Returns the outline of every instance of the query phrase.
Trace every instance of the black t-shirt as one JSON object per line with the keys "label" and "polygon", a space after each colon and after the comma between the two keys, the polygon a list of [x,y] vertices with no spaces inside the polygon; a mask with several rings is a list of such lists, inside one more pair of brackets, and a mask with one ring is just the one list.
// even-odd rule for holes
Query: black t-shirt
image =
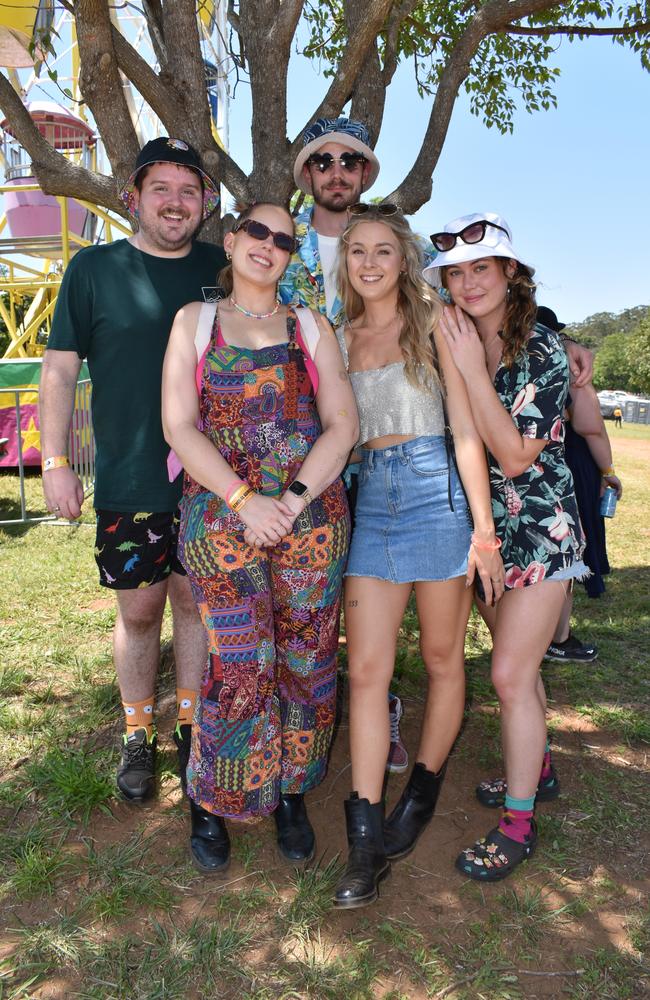
{"label": "black t-shirt", "polygon": [[162,365],[172,323],[177,311],[191,301],[212,301],[217,295],[217,274],[227,261],[221,247],[197,241],[186,257],[158,257],[138,250],[125,239],[79,251],[66,269],[57,302],[47,349],[75,352],[87,360],[93,386],[92,411],[97,451],[96,461],[95,506],[100,509],[133,512],[142,511],[161,512],[174,510],[181,496],[182,476],[170,484],[165,463],[169,450],[163,436],[161,420],[161,385]]}

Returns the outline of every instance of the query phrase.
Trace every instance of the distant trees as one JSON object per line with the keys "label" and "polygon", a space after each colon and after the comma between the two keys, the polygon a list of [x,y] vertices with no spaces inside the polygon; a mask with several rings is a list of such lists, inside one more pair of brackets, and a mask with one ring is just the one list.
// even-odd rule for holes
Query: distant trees
{"label": "distant trees", "polygon": [[[650,307],[639,306],[620,315],[628,318],[633,313],[638,321],[633,327],[606,335],[600,342],[594,364],[594,384],[597,390],[606,389],[617,389],[650,396]],[[576,333],[587,326],[598,317],[591,317],[583,324],[579,324],[571,329]],[[602,320],[594,325],[594,330],[602,329]],[[611,317],[612,314],[599,314],[599,317]]]}
{"label": "distant trees", "polygon": [[639,305],[625,310],[618,313],[600,312],[590,316],[580,323],[571,324],[566,326],[566,333],[575,339],[594,350],[598,350],[606,338],[612,334],[620,333],[627,334],[632,332],[645,317],[650,308],[646,305]]}

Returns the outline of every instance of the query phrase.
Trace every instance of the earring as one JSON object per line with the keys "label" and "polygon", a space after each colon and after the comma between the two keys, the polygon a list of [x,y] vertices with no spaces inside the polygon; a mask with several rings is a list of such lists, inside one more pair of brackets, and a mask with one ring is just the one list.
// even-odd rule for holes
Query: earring
{"label": "earring", "polygon": [[231,261],[232,257],[232,255],[230,252],[226,251],[225,254],[227,260],[230,261]]}

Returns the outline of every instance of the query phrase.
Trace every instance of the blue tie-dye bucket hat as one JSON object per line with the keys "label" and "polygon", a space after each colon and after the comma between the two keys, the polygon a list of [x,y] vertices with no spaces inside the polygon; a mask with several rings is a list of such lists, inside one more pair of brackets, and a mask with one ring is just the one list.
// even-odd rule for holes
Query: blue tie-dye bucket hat
{"label": "blue tie-dye bucket hat", "polygon": [[369,144],[370,140],[367,128],[363,123],[344,117],[334,119],[320,118],[308,127],[303,134],[303,148],[295,160],[293,174],[296,186],[308,195],[312,192],[304,177],[303,168],[309,157],[329,142],[335,142],[363,155],[371,166],[362,191],[367,191],[374,183],[380,171],[380,164]]}

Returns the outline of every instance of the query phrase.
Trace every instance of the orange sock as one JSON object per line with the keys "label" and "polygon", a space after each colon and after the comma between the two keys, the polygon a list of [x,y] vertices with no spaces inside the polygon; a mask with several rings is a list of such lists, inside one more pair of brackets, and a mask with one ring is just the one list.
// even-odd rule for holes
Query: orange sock
{"label": "orange sock", "polygon": [[154,728],[153,718],[154,698],[154,694],[150,697],[138,702],[123,702],[126,724],[127,735],[132,734],[136,730],[142,728],[146,729],[148,739],[152,739]]}
{"label": "orange sock", "polygon": [[176,689],[177,713],[177,726],[192,724],[198,692],[194,690],[179,688]]}

